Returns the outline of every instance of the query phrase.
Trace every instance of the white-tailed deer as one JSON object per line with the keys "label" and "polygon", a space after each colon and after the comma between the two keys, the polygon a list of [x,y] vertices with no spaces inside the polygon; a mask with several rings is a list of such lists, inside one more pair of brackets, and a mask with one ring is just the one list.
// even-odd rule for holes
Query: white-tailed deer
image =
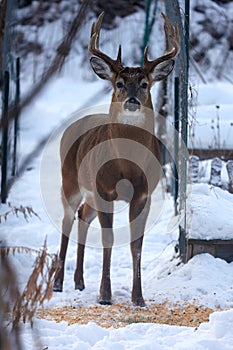
{"label": "white-tailed deer", "polygon": [[[84,251],[88,227],[97,214],[102,230],[103,258],[103,266],[99,297],[99,303],[104,304],[111,304],[112,300],[110,273],[111,256],[113,241],[113,201],[122,199],[129,202],[129,216],[131,237],[130,241],[133,264],[133,276],[132,299],[133,304],[139,306],[145,306],[142,294],[141,281],[141,252],[145,227],[150,205],[151,194],[157,185],[161,176],[160,155],[160,145],[154,134],[155,125],[153,108],[150,91],[154,82],[164,79],[171,73],[174,65],[174,58],[179,51],[178,36],[178,29],[174,30],[167,17],[163,14],[165,23],[164,27],[167,49],[164,55],[151,61],[148,60],[148,47],[144,51],[144,65],[140,67],[123,67],[121,60],[121,46],[115,61],[99,49],[99,37],[103,13],[92,27],[89,50],[93,56],[90,61],[94,72],[102,79],[110,81],[113,87],[113,93],[109,113],[92,115],[87,116],[71,125],[65,132],[61,141],[62,187],[62,197],[64,209],[60,255],[61,268],[56,275],[54,286],[54,291],[62,291],[63,285],[65,260],[68,242],[76,211],[79,211],[77,265],[74,277],[75,289],[83,290],[85,288],[83,274]],[[76,132],[81,130],[83,131],[81,137],[75,137]]]}

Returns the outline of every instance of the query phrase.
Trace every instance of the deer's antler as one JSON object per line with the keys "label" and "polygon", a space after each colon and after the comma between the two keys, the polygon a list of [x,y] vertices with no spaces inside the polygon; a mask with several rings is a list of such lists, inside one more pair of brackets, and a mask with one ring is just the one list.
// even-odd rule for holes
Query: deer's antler
{"label": "deer's antler", "polygon": [[100,58],[105,61],[108,65],[110,65],[113,70],[117,72],[123,69],[124,67],[122,66],[121,59],[121,45],[119,45],[118,53],[117,58],[118,59],[114,60],[110,57],[101,51],[100,52],[99,46],[99,42],[100,30],[102,22],[102,20],[104,16],[104,12],[102,12],[99,16],[96,23],[93,23],[92,26],[90,40],[89,45],[89,49],[90,53]]}
{"label": "deer's antler", "polygon": [[[166,52],[161,56],[151,61],[148,60],[148,46],[146,46],[144,53],[144,65],[143,67],[146,72],[150,72],[155,66],[162,62],[170,59],[175,57],[178,53],[180,48],[178,40],[179,36],[179,31],[177,23],[175,26],[175,31],[174,29],[171,24],[171,23],[165,14],[162,13],[165,22],[164,24],[165,40]],[[169,46],[171,46],[171,48],[169,51]]]}

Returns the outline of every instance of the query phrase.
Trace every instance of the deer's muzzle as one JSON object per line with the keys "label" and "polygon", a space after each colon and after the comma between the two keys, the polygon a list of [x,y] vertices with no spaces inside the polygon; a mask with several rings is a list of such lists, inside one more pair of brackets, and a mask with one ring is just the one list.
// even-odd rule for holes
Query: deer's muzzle
{"label": "deer's muzzle", "polygon": [[127,111],[134,112],[140,110],[141,106],[141,104],[136,98],[132,97],[127,100],[126,101],[124,104],[124,110],[129,110]]}

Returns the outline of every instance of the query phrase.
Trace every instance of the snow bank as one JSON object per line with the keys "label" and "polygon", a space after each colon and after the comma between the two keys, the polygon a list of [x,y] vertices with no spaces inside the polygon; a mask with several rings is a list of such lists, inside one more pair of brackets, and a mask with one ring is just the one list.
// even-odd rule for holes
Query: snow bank
{"label": "snow bank", "polygon": [[217,259],[208,254],[202,254],[194,256],[187,264],[176,267],[171,270],[172,263],[167,254],[159,258],[161,260],[154,259],[144,275],[145,285],[146,297],[153,300],[157,303],[161,303],[165,300],[181,304],[187,302],[199,305],[204,305],[213,309],[218,307],[223,308],[233,308],[232,276],[233,274],[233,263],[228,263],[221,259]]}
{"label": "snow bank", "polygon": [[[233,310],[218,312],[211,315],[208,323],[201,324],[199,328],[180,327],[154,324],[133,324],[124,328],[116,329],[104,329],[92,323],[85,325],[76,325],[68,326],[66,322],[55,324],[54,322],[42,320],[36,320],[34,330],[37,337],[40,333],[40,343],[43,349],[56,350],[64,349],[75,350],[77,349],[82,350],[106,350],[127,350],[131,349],[142,350],[202,350],[232,350],[233,338],[232,328],[233,320]],[[35,344],[30,329],[25,326],[22,336],[24,340],[24,350],[30,350],[34,348]]]}
{"label": "snow bank", "polygon": [[232,205],[233,199],[233,195],[228,192],[221,189],[204,183],[192,184],[192,192],[188,202],[189,210],[189,218],[190,222],[188,226],[188,233],[190,238],[207,240],[214,239],[223,239],[221,240],[233,239],[233,209]]}

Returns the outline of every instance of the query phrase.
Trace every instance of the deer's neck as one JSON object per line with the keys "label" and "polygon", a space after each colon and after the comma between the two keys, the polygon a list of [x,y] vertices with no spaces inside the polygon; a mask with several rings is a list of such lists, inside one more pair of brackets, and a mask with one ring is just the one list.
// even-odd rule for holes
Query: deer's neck
{"label": "deer's neck", "polygon": [[116,103],[112,103],[110,107],[109,116],[110,114],[110,119],[112,123],[119,123],[119,130],[121,125],[123,127],[128,125],[137,127],[147,131],[151,133],[152,134],[154,134],[154,130],[155,126],[154,121],[154,114],[153,107],[149,108],[147,107],[143,107],[139,110],[134,112],[122,110]]}
{"label": "deer's neck", "polygon": [[[109,116],[111,122],[108,127],[108,136],[111,141],[111,152],[113,152],[113,159],[119,159],[118,168],[120,170],[120,174],[122,174],[128,178],[128,176],[134,176],[134,170],[132,171],[125,166],[126,162],[121,160],[124,159],[135,161],[135,157],[143,163],[142,169],[146,169],[149,161],[147,156],[155,153],[154,121],[154,113],[153,109],[145,109],[145,112],[142,107],[141,110],[142,116],[123,114],[118,108],[118,110],[111,106]],[[134,116],[136,122],[132,122]],[[159,158],[157,153],[155,157]],[[132,119],[128,120],[131,116]]]}

